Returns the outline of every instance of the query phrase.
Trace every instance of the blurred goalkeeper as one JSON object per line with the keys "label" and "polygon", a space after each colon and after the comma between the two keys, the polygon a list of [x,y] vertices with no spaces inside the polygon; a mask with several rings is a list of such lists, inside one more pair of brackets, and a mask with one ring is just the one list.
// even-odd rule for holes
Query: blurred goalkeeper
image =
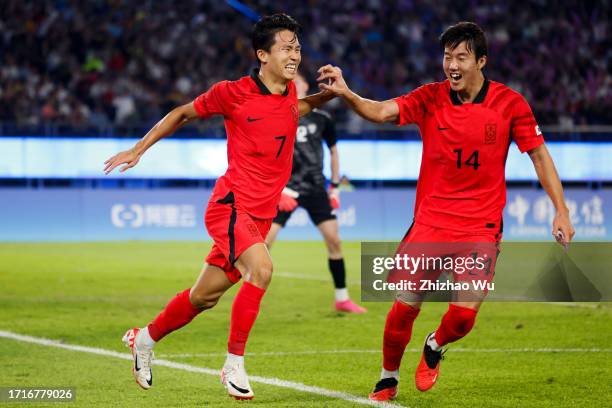
{"label": "blurred goalkeeper", "polygon": [[[338,185],[339,181],[339,159],[336,143],[336,132],[334,123],[329,113],[315,108],[311,113],[300,119],[295,142],[292,173],[289,181],[281,196],[278,214],[274,219],[265,243],[270,249],[280,230],[284,227],[294,210],[299,206],[303,207],[324,238],[328,253],[328,266],[333,278],[335,289],[335,309],[340,312],[355,313],[365,313],[366,309],[354,303],[349,297],[346,281],[345,267],[338,230],[338,223],[334,212],[340,205]],[[326,192],[326,180],[323,174],[323,140],[330,150],[331,162],[331,182]],[[298,98],[306,96],[310,85],[299,73],[294,80],[296,87]]]}

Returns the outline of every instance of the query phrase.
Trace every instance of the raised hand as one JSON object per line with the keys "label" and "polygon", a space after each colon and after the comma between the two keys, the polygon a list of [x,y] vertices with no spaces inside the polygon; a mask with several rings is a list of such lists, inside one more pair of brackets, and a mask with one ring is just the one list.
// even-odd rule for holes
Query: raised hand
{"label": "raised hand", "polygon": [[350,91],[344,79],[342,74],[342,70],[338,67],[334,66],[328,64],[318,69],[319,76],[316,81],[320,82],[319,84],[319,88],[324,91],[330,92],[336,95],[341,96]]}

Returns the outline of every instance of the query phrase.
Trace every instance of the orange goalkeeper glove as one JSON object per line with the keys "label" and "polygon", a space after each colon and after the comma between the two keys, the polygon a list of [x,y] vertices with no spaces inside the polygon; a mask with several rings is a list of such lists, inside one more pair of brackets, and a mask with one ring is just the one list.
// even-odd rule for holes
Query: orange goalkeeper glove
{"label": "orange goalkeeper glove", "polygon": [[338,188],[338,183],[334,183],[332,182],[329,187],[328,191],[328,195],[330,203],[332,209],[338,209],[340,206],[340,192]]}
{"label": "orange goalkeeper glove", "polygon": [[284,188],[281,194],[280,200],[278,204],[278,210],[285,212],[292,212],[298,205],[297,199],[300,194],[295,191],[288,188]]}

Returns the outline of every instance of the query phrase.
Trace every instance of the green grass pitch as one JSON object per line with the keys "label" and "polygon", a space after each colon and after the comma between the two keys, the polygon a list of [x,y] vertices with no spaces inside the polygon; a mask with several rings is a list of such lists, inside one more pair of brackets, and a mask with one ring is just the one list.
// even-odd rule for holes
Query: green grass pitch
{"label": "green grass pitch", "polygon": [[[414,388],[413,377],[424,335],[436,328],[446,304],[426,303],[416,322],[412,340],[403,361],[398,405],[413,407],[571,407],[610,406],[612,377],[612,322],[610,305],[584,305],[580,307],[534,303],[488,303],[483,306],[474,329],[466,338],[450,346],[436,387],[424,394]],[[127,353],[120,339],[126,329],[148,323],[174,294],[194,283],[210,244],[187,242],[131,242],[127,243],[0,244],[0,330],[61,341],[65,344],[86,346]],[[272,249],[276,272],[247,346],[247,369],[250,375],[287,380],[365,398],[379,376],[381,339],[389,303],[366,303],[367,315],[339,315],[332,310],[333,292],[324,249],[321,242],[280,242]],[[93,407],[182,407],[199,406],[332,407],[359,406],[355,402],[254,382],[255,399],[247,403],[229,400],[217,376],[154,366],[154,387],[147,392],[136,386],[130,371],[131,361],[16,341],[0,337],[0,387],[76,387],[76,400],[66,406]],[[189,325],[165,339],[156,346],[157,358],[219,370],[224,360],[231,304],[236,288],[231,289],[215,309],[204,312]],[[359,298],[359,242],[344,242],[351,296]],[[35,407],[56,407],[58,403],[36,403]],[[556,349],[524,352],[520,349]]]}

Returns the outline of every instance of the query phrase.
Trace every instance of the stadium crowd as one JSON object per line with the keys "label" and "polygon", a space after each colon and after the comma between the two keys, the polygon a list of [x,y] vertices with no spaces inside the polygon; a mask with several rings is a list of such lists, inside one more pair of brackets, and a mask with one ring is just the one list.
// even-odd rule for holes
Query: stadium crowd
{"label": "stadium crowd", "polygon": [[[0,120],[27,125],[66,123],[73,127],[122,125],[155,121],[174,106],[187,102],[218,80],[243,76],[255,65],[248,36],[252,22],[225,2],[202,0],[179,2],[166,1],[102,0],[81,2],[68,0],[40,1],[4,0],[0,6]],[[353,88],[362,95],[382,99],[400,95],[426,82],[444,79],[437,37],[447,26],[461,20],[474,20],[488,33],[490,58],[485,72],[490,79],[501,81],[518,90],[526,96],[541,124],[568,126],[590,124],[612,124],[612,46],[609,19],[612,10],[609,1],[558,1],[535,0],[491,3],[472,0],[439,1],[435,0],[325,0],[277,2],[262,0],[245,3],[260,14],[283,11],[295,17],[303,26],[304,64],[311,79],[318,65],[331,62],[342,67]],[[344,124],[351,119],[344,109],[336,105],[337,117]]]}

